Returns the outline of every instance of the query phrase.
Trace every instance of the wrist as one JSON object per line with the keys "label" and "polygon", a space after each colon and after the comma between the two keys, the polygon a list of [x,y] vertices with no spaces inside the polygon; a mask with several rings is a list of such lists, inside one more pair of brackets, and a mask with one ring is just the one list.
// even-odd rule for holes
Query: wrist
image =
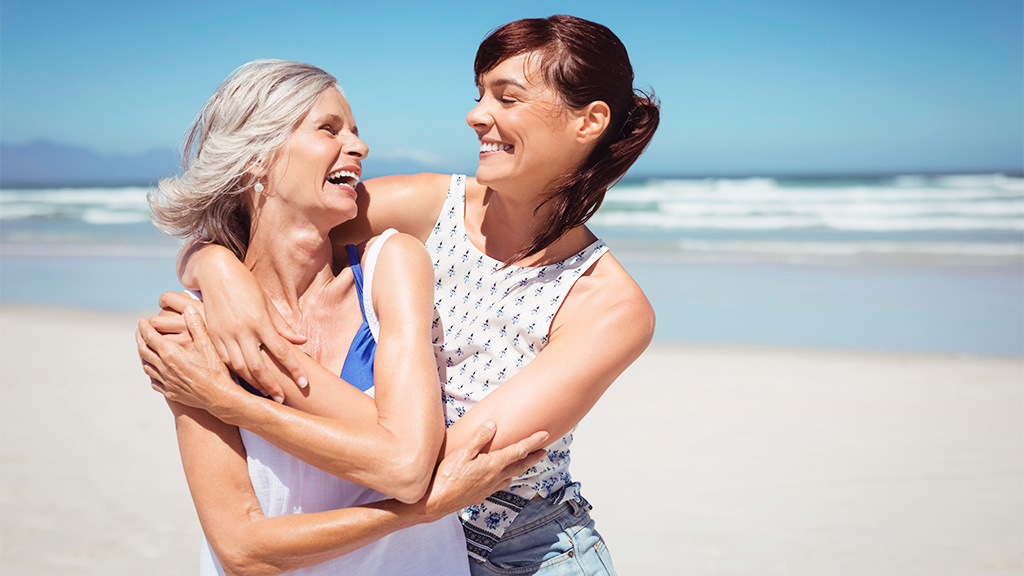
{"label": "wrist", "polygon": [[429,501],[429,493],[416,503],[402,504],[408,512],[409,517],[417,523],[428,523],[436,521],[447,515],[451,511],[440,510]]}
{"label": "wrist", "polygon": [[240,427],[242,422],[245,418],[245,411],[250,403],[259,399],[241,387],[232,377],[228,376],[224,382],[212,388],[216,391],[208,400],[207,406],[202,407],[218,419],[225,423]]}

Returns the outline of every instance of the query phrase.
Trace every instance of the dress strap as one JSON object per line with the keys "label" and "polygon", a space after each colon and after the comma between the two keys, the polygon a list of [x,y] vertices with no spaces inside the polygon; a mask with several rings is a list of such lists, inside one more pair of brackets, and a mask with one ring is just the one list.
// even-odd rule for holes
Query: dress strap
{"label": "dress strap", "polygon": [[379,321],[374,309],[372,299],[372,282],[375,265],[385,241],[398,232],[396,229],[390,228],[381,233],[368,249],[366,255],[366,259],[363,269],[362,289],[360,293],[360,303],[371,333],[376,342],[379,337]]}
{"label": "dress strap", "polygon": [[361,311],[365,317],[366,312],[363,308],[363,300],[362,296],[363,292],[363,273],[360,262],[360,258],[357,247],[351,244],[345,246],[347,255],[348,263],[353,273],[353,278],[356,288]]}

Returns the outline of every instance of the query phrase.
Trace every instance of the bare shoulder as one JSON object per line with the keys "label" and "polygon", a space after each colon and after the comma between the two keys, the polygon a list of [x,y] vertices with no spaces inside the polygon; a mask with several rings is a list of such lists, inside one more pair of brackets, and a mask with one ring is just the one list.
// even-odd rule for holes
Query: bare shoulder
{"label": "bare shoulder", "polygon": [[594,266],[576,282],[568,294],[552,325],[552,339],[560,332],[585,332],[612,334],[621,339],[639,355],[648,345],[653,337],[655,325],[655,314],[652,306],[640,287],[609,251],[602,256]]}
{"label": "bare shoulder", "polygon": [[396,228],[401,231],[412,235],[421,241],[425,241],[441,209],[451,179],[450,175],[427,173],[410,175],[400,175],[375,178],[359,184],[359,195],[360,213],[367,221],[371,232],[376,235],[388,228]]}
{"label": "bare shoulder", "polygon": [[427,193],[447,190],[451,175],[431,173],[420,173],[407,175],[396,175],[374,178],[363,182],[362,186],[369,197],[398,196],[414,197]]}

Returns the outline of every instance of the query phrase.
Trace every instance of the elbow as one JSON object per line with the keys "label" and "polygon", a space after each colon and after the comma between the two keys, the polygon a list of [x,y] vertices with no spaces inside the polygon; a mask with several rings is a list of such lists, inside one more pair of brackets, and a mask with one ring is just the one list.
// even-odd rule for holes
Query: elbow
{"label": "elbow", "polygon": [[394,459],[392,470],[394,471],[390,488],[387,492],[390,496],[403,503],[412,504],[423,498],[431,482],[436,461],[436,456],[431,456],[424,454],[406,454]]}
{"label": "elbow", "polygon": [[227,542],[213,548],[225,576],[272,576],[285,573],[286,569],[272,564],[258,554],[253,552],[250,547],[241,542]]}
{"label": "elbow", "polygon": [[253,563],[248,562],[236,555],[218,556],[218,559],[225,576],[254,576],[258,574]]}

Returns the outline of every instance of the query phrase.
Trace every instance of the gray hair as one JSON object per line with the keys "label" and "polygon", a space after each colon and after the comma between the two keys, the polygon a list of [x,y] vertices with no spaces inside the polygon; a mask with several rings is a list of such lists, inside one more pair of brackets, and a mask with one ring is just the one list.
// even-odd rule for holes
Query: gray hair
{"label": "gray hair", "polygon": [[317,67],[299,62],[263,59],[247,63],[234,70],[221,84],[199,112],[185,139],[182,151],[182,176],[161,179],[157,189],[149,194],[152,222],[160,230],[170,235],[220,244],[231,250],[243,260],[249,241],[250,217],[244,192],[251,184],[250,170],[257,162],[270,162],[323,92],[331,87],[340,90],[335,77]]}

